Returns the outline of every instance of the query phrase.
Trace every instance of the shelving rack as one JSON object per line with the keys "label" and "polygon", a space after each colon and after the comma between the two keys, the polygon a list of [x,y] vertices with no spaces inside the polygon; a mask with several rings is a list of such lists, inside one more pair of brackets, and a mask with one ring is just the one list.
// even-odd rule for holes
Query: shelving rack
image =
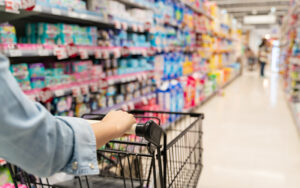
{"label": "shelving rack", "polygon": [[[0,5],[0,22],[15,21],[27,19],[29,18],[37,20],[47,20],[57,22],[62,22],[75,24],[79,24],[83,26],[96,26],[100,28],[125,29],[125,30],[140,33],[151,32],[151,28],[148,26],[142,26],[145,28],[136,29],[138,26],[129,26],[125,24],[114,21],[108,14],[107,18],[103,15],[97,15],[91,12],[85,13],[80,13],[70,10],[66,11],[62,11],[58,9],[49,7],[37,6],[32,11],[20,10],[18,13],[6,12],[4,5]],[[30,58],[34,57],[39,58],[47,58],[56,56],[55,49],[58,47],[54,45],[50,51],[42,46],[44,45],[37,45],[37,50],[33,51],[26,51],[18,50],[15,45],[8,51],[5,54],[13,60],[15,59]],[[77,46],[77,50],[87,54],[87,57],[94,57],[97,59],[106,58],[112,56],[116,58],[123,56],[121,47],[115,47],[116,49],[109,51],[109,49],[104,47],[93,47],[90,49],[81,50],[81,46]],[[168,49],[153,48],[127,49],[129,53],[141,55],[151,54],[181,50],[184,51],[187,49],[180,49],[172,47]],[[232,49],[217,49],[213,50],[196,47],[191,47],[188,51],[192,52],[199,51],[206,51],[212,54],[225,53],[229,54],[235,51]],[[184,5],[199,14],[203,15],[213,22],[214,18],[209,13],[202,9],[197,8],[191,4],[185,1],[181,1]],[[116,0],[132,8],[137,8],[154,11],[152,7],[143,5],[129,0]],[[215,32],[207,31],[196,31],[200,34],[207,34],[220,39],[234,41],[232,37]],[[107,80],[113,84],[127,77],[123,77],[107,78]],[[139,72],[134,74],[131,74],[130,79],[136,79],[140,76]],[[109,109],[118,108],[128,103],[123,103],[125,104],[116,105],[112,108],[107,108]],[[32,98],[34,98],[35,93],[40,91],[30,92]],[[138,102],[143,96],[138,99],[132,101]],[[168,23],[170,25],[177,26],[176,24]],[[60,46],[60,48],[68,48],[65,46]],[[66,93],[60,91],[57,93]],[[114,50],[118,52],[116,54]]]}
{"label": "shelving rack", "polygon": [[286,100],[292,115],[300,134],[300,92],[299,94],[300,88],[300,78],[299,80],[300,70],[299,42],[300,34],[299,36],[300,22],[298,15],[300,10],[300,6],[299,2],[295,1],[293,5],[290,9],[287,15],[283,19],[281,30],[281,36],[280,40],[281,44],[281,52],[282,68],[284,84],[284,89],[286,93]]}

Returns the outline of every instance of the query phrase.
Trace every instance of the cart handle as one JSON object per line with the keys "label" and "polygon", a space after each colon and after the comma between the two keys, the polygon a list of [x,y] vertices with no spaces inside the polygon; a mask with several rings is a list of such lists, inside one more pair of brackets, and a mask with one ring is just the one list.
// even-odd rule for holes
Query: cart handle
{"label": "cart handle", "polygon": [[[130,135],[134,134],[138,136],[143,137],[148,141],[153,144],[157,146],[159,146],[160,145],[161,137],[164,133],[163,129],[154,122],[155,121],[149,120],[144,124],[140,123],[136,124],[133,124],[129,130],[124,133]],[[102,121],[96,120],[86,120],[91,124],[98,123]]]}
{"label": "cart handle", "polygon": [[[133,124],[130,129],[131,130],[126,131],[125,134],[131,135],[132,134],[136,134],[136,127],[139,125],[137,124]],[[102,121],[96,120],[86,120],[91,124],[99,123]]]}

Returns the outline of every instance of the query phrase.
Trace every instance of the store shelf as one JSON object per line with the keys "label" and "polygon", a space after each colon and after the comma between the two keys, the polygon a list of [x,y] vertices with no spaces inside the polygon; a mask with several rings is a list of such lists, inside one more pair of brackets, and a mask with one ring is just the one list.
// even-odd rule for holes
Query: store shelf
{"label": "store shelf", "polygon": [[211,51],[216,54],[217,54],[220,53],[218,54],[223,53],[230,53],[236,51],[232,49],[218,49]]}
{"label": "store shelf", "polygon": [[194,32],[196,32],[196,34],[210,34],[210,32],[205,30],[198,30]]}
{"label": "store shelf", "polygon": [[[10,45],[0,44],[0,48],[2,49],[2,53],[8,57],[12,58],[16,58],[20,57],[24,58],[29,57],[44,57],[55,56],[59,59],[67,59],[70,57],[79,57],[82,59],[87,59],[91,56],[95,56],[96,59],[106,59],[111,57],[118,58],[121,56],[137,55],[141,55],[146,56],[156,53],[157,49],[148,47],[111,47],[89,46],[84,46],[80,45],[76,46],[60,45],[53,45],[31,44],[22,44]],[[72,55],[69,54],[70,48],[72,48]]]}
{"label": "store shelf", "polygon": [[112,110],[118,110],[122,109],[128,111],[128,110],[132,110],[134,109],[134,105],[141,102],[145,101],[152,98],[157,94],[153,93],[151,93],[144,95],[124,102],[111,106],[112,107],[105,108],[98,110],[97,110],[92,113],[101,114],[105,114]]}
{"label": "store shelf", "polygon": [[[39,98],[43,95],[50,94],[48,93],[49,91],[51,96],[52,94],[56,97],[60,97],[64,96],[71,95],[77,96],[81,94],[83,95],[86,94],[95,81],[91,80],[93,81],[86,81],[67,84],[63,84],[51,86],[41,89],[37,89],[27,90],[23,92],[30,98],[30,99],[35,100]],[[124,83],[137,80],[145,80],[152,76],[152,71],[141,71],[143,72],[139,72],[121,75],[112,76],[103,78],[103,83],[101,87],[106,87],[104,86],[111,85],[120,83]]]}
{"label": "store shelf", "polygon": [[205,16],[211,20],[213,20],[213,17],[210,15],[205,11],[204,10],[197,7],[194,6],[196,5],[193,5],[190,3],[183,1],[184,4],[195,12],[201,14]]}
{"label": "store shelf", "polygon": [[109,28],[122,29],[135,32],[142,33],[148,32],[150,30],[149,26],[132,24],[133,25],[128,25],[128,24],[115,21],[108,17],[108,18],[104,15],[100,15],[100,13],[93,12],[91,11],[79,12],[68,10],[64,10],[56,8],[42,6],[40,5],[36,5],[33,11],[19,10],[19,13],[6,12],[4,6],[0,6],[0,23],[31,17],[42,20],[50,20],[60,22],[76,24],[84,25],[89,26],[95,26],[103,28]]}
{"label": "store shelf", "polygon": [[286,94],[286,101],[288,106],[290,110],[295,124],[298,130],[299,135],[300,133],[300,113],[295,106],[295,104],[290,101],[288,96]]}
{"label": "store shelf", "polygon": [[70,10],[66,11],[60,9],[36,5],[33,11],[19,10],[19,14],[8,12],[2,11],[1,14],[0,22],[4,22],[11,21],[18,19],[34,16],[41,18],[46,18],[52,20],[62,21],[70,23],[74,23],[78,24],[87,25],[102,26],[104,25],[112,27],[114,23],[112,23],[107,20],[102,16],[97,16],[94,12],[88,11],[86,13],[80,12],[80,13],[73,11]]}
{"label": "store shelf", "polygon": [[148,10],[153,10],[152,7],[146,6],[131,0],[115,0],[126,5],[127,7],[132,8],[136,8]]}
{"label": "store shelf", "polygon": [[117,75],[104,78],[106,79],[108,84],[111,85],[119,83],[124,83],[136,80],[146,80],[147,78],[152,76],[153,71],[144,71],[140,72],[132,73],[127,74]]}

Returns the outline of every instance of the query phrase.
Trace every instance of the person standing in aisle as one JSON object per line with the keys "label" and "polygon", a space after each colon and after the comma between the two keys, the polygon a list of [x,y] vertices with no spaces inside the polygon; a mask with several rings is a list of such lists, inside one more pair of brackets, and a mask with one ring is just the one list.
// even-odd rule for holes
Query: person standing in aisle
{"label": "person standing in aisle", "polygon": [[260,76],[263,77],[265,76],[265,68],[268,62],[268,54],[269,52],[268,47],[268,43],[267,39],[263,38],[261,44],[259,46],[259,55],[258,53],[260,68]]}
{"label": "person standing in aisle", "polygon": [[246,48],[246,52],[245,54],[247,58],[248,67],[250,71],[253,71],[254,69],[255,64],[256,62],[255,63],[256,60],[254,52],[253,52],[249,46]]}
{"label": "person standing in aisle", "polygon": [[18,84],[9,70],[9,62],[7,58],[0,54],[0,102],[1,106],[0,111],[0,157],[20,167],[26,171],[40,177],[48,177],[57,172],[64,172],[75,175],[93,175],[99,173],[96,149],[102,146],[110,140],[124,135],[136,121],[133,115],[120,111],[113,111],[107,114],[101,122],[92,124],[85,120],[80,118],[70,117],[60,117],[52,116],[41,104],[33,102],[23,93]]}

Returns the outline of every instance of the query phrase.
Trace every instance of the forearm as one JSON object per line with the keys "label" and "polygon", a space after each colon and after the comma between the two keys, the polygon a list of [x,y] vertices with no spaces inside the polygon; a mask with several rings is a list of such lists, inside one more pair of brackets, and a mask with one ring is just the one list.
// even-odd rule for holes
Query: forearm
{"label": "forearm", "polygon": [[95,135],[97,148],[99,148],[101,147],[112,139],[117,137],[116,130],[114,130],[114,126],[111,126],[107,124],[106,123],[101,121],[101,122],[96,123],[92,123],[91,126]]}

